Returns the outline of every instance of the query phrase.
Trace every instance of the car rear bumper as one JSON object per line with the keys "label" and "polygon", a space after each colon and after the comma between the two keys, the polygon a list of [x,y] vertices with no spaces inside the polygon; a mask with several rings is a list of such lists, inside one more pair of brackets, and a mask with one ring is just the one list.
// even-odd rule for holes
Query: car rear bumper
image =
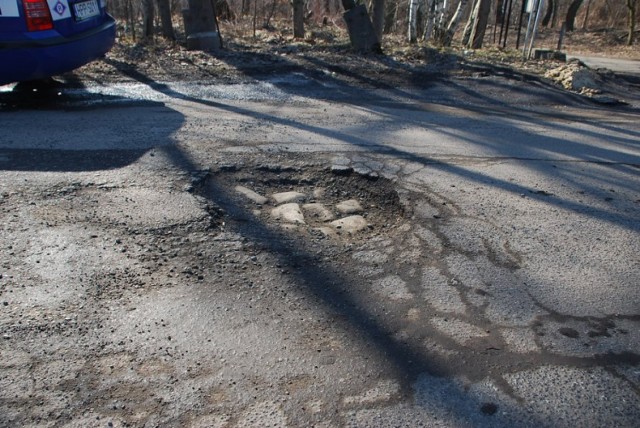
{"label": "car rear bumper", "polygon": [[116,32],[115,21],[109,16],[107,21],[101,25],[89,31],[70,37],[59,37],[36,40],[13,42],[0,42],[0,66],[0,85],[15,82],[41,79],[71,71],[105,55],[114,44]]}

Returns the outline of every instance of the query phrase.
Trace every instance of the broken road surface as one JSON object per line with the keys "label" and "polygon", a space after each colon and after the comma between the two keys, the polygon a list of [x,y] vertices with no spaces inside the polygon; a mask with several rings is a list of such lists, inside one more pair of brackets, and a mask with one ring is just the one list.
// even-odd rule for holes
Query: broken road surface
{"label": "broken road surface", "polygon": [[321,426],[634,426],[640,420],[640,121],[635,108],[601,109],[548,87],[493,78],[442,81],[420,90],[396,88],[366,90],[290,75],[249,84],[218,86],[134,82],[73,90],[44,106],[2,104],[0,115],[0,426]]}

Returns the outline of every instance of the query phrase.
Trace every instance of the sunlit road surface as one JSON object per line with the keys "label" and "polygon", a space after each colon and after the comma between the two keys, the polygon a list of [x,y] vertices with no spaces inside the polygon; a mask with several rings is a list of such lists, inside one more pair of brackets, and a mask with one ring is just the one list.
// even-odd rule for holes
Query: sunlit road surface
{"label": "sunlit road surface", "polygon": [[[67,90],[42,105],[5,105],[0,113],[0,225],[0,334],[0,425],[38,425],[54,419],[71,426],[111,425],[257,426],[635,426],[640,418],[640,258],[640,121],[635,107],[603,108],[548,87],[493,78],[436,82],[429,90],[394,89],[367,91],[294,75],[241,85],[216,86],[151,82]],[[363,228],[351,233],[301,206],[318,202],[342,220],[338,204],[354,198],[362,205]],[[301,209],[302,220],[288,222],[271,195],[289,192]],[[248,199],[246,189],[268,200]]]}

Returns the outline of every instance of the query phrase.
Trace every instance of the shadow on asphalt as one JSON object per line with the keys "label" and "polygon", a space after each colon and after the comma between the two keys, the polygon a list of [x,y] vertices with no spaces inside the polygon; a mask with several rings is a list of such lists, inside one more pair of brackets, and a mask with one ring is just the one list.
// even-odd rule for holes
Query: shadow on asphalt
{"label": "shadow on asphalt", "polygon": [[122,168],[133,163],[146,153],[149,149],[139,150],[70,150],[48,149],[8,149],[0,148],[0,170],[25,171],[68,172],[96,171]]}
{"label": "shadow on asphalt", "polygon": [[[620,150],[613,150],[583,143],[584,139],[589,137],[600,138],[627,147],[640,148],[638,133],[610,124],[605,125],[591,124],[588,118],[570,113],[550,114],[506,104],[500,99],[486,95],[490,88],[499,89],[501,83],[481,82],[485,90],[481,91],[466,87],[456,82],[449,82],[449,86],[462,97],[463,103],[455,105],[456,96],[434,101],[422,98],[422,102],[433,102],[455,107],[470,113],[463,125],[467,131],[453,133],[444,129],[436,123],[421,118],[413,123],[428,128],[437,126],[439,131],[480,146],[491,148],[497,160],[531,161],[528,167],[545,166],[549,163],[578,162],[597,163],[612,169],[621,168],[633,172],[640,168],[640,158]],[[124,71],[130,77],[169,97],[188,101],[250,117],[269,123],[275,123],[337,140],[370,152],[388,155],[456,175],[485,186],[494,187],[513,194],[524,195],[547,204],[559,207],[631,230],[640,230],[637,220],[633,214],[622,214],[548,195],[512,181],[484,175],[454,163],[419,155],[325,127],[311,125],[265,113],[259,113],[245,108],[183,94],[173,89],[168,84],[158,82],[113,60],[107,60],[111,65]],[[358,88],[345,88],[356,100],[356,105],[366,97],[368,108],[383,118],[396,119],[398,113],[385,107],[375,107],[375,101],[391,102],[396,108],[400,105],[396,98],[378,93],[372,96],[358,97]],[[574,138],[559,138],[537,133],[534,128],[550,120],[557,129],[565,132]],[[582,191],[600,193],[602,189],[590,186],[581,177],[566,176],[561,177]],[[539,88],[533,93],[535,102],[557,103],[558,91],[552,91],[550,95]],[[501,136],[495,132],[497,122],[514,130]],[[547,161],[549,152],[573,159]],[[502,151],[508,146],[517,146],[520,151],[518,156]],[[635,190],[636,183],[616,182],[620,186]],[[564,101],[571,106],[575,98],[572,94]],[[527,138],[537,141],[532,147],[526,144]],[[410,94],[411,101],[420,99],[418,94]],[[486,113],[491,113],[491,123],[486,118]],[[520,120],[525,124],[514,123],[513,118]],[[579,129],[575,124],[588,125]],[[517,139],[513,139],[513,134],[519,135]],[[301,90],[286,86],[290,90]],[[406,94],[401,88],[399,94]],[[543,168],[537,170],[543,173]]]}
{"label": "shadow on asphalt", "polygon": [[[303,288],[301,292],[306,293],[329,312],[337,314],[346,321],[345,329],[378,349],[389,366],[389,371],[403,384],[405,393],[410,394],[415,381],[424,373],[436,376],[452,375],[449,368],[432,359],[415,343],[404,342],[395,338],[392,329],[375,319],[376,309],[359,304],[359,297],[345,292],[349,287],[350,280],[343,273],[309,263],[313,256],[307,253],[303,245],[271,230],[264,223],[240,221],[252,216],[237,204],[226,187],[213,176],[199,192],[214,204],[224,209],[233,228],[243,236],[270,249],[279,260],[292,271]],[[632,230],[639,230],[634,214],[615,214],[609,211],[573,202],[511,182],[475,172],[458,165],[433,159],[368,141],[330,129],[313,126],[235,106],[189,96],[176,91],[166,84],[157,82],[140,73],[130,70],[126,73],[134,79],[167,96],[212,107],[340,140],[357,147],[427,166],[432,169],[444,171],[486,186],[491,186],[510,193],[523,194],[549,205],[560,207]],[[604,367],[621,363],[640,363],[640,355],[624,353],[581,358],[538,354],[526,356],[512,354],[508,357],[520,359],[529,368],[545,364],[559,364],[584,367]],[[584,151],[582,162],[596,162],[614,168],[637,168],[637,166],[621,163],[615,159],[619,152],[586,146],[579,142],[542,136],[543,149],[562,154]],[[468,121],[469,128],[479,130],[466,136],[471,143],[492,146],[492,138],[504,143],[505,136],[497,136],[487,130],[489,124],[484,120],[475,118]],[[187,171],[197,171],[204,167],[178,146],[172,145],[162,149],[176,166]],[[482,101],[462,107],[470,112],[487,112],[486,103],[494,104],[496,112],[503,108],[498,100],[493,100],[483,95]],[[429,398],[433,405],[456,410],[458,397],[433,396]],[[544,115],[532,116],[530,111],[509,109],[521,120],[533,125],[545,119]],[[638,142],[634,135],[628,135],[624,129],[615,129],[621,136],[614,137],[618,143],[637,147]],[[503,413],[516,415],[520,412],[508,402],[501,402],[496,404]],[[530,156],[519,159],[544,162],[542,154],[533,149],[525,150]],[[500,360],[488,358],[483,376],[489,376],[495,366],[500,366]],[[480,410],[488,404],[480,399],[466,396],[472,407]],[[500,374],[491,379],[506,390],[511,390]],[[613,129],[587,131],[595,137],[603,137]],[[557,125],[568,132],[582,132],[574,128],[570,122]],[[527,423],[531,425],[544,424],[534,415],[527,415]],[[461,424],[466,423],[469,415],[461,413],[455,414],[455,419]],[[473,97],[476,92],[462,87],[457,89]],[[470,372],[462,374],[475,380],[478,375]],[[386,117],[390,114],[388,110],[380,109],[379,114]],[[583,121],[580,117],[564,115],[574,121]],[[585,188],[577,179],[571,185]],[[500,145],[495,143],[495,150],[499,156]],[[571,177],[562,177],[569,182]]]}
{"label": "shadow on asphalt", "polygon": [[[398,340],[390,328],[376,320],[374,309],[359,304],[358,296],[343,292],[349,289],[349,278],[340,272],[308,263],[313,258],[300,243],[286,239],[260,222],[242,222],[233,220],[250,217],[250,213],[236,204],[228,189],[212,177],[199,192],[210,201],[225,210],[234,226],[239,233],[271,250],[284,266],[288,266],[308,294],[328,311],[337,314],[346,321],[345,328],[365,341],[374,344],[389,366],[389,371],[403,384],[405,393],[411,394],[414,382],[425,372],[438,377],[451,375],[449,368],[429,358],[417,344]],[[524,194],[533,199],[632,230],[638,230],[637,218],[632,214],[615,214],[609,211],[565,200],[512,182],[475,172],[456,164],[434,159],[369,141],[331,129],[314,126],[213,101],[203,100],[180,93],[165,84],[156,82],[139,72],[128,70],[127,75],[164,95],[252,117],[267,122],[279,124],[342,141],[355,147],[409,161],[437,170],[444,171],[485,186],[494,187],[513,194]],[[124,143],[118,148],[78,151],[59,148],[38,149],[0,150],[0,169],[71,171],[116,168],[133,162],[151,147],[127,150]],[[579,141],[540,136],[539,148],[523,148],[524,155],[518,160],[531,160],[530,167],[535,168],[536,162],[544,163],[544,151],[565,155],[582,153],[580,162],[597,162],[612,168],[639,168],[636,164],[622,163],[617,160],[618,152],[584,145]],[[470,98],[461,108],[473,113],[506,112],[531,125],[546,119],[558,119],[539,114],[535,116],[525,109],[514,109],[497,99],[455,83],[449,83],[456,92]],[[635,133],[610,125],[588,131],[577,130],[571,122],[584,122],[583,118],[565,114],[565,122],[556,124],[560,129],[587,137],[613,138],[618,144],[636,148],[640,144]],[[509,136],[499,136],[492,132],[492,124],[471,114],[466,124],[472,132],[456,136],[472,143],[492,148],[498,158],[503,145],[509,142]],[[639,363],[640,359],[637,355],[611,355],[607,357],[554,359],[547,361],[536,355],[518,356],[527,368],[549,363],[589,366],[606,366],[621,361]],[[152,145],[161,148],[177,167],[189,172],[203,169],[191,155],[174,144],[168,131]],[[458,425],[466,425],[469,414],[455,413],[457,403],[451,402],[459,397],[434,396],[430,398],[433,405],[453,410]],[[398,88],[386,88],[393,93],[405,96],[414,101],[430,101]],[[495,403],[502,414],[519,414],[518,410],[507,402]],[[181,114],[161,106],[176,120],[167,129],[177,129],[183,121]],[[397,112],[378,107],[366,105],[382,117],[393,117]],[[594,192],[578,179],[566,176],[562,178],[575,187]],[[548,421],[538,420],[535,415],[527,415],[526,423],[532,426],[545,425]],[[471,396],[465,396],[479,412],[487,403]],[[2,167],[3,156],[12,157],[15,167]],[[383,95],[374,95],[373,99],[393,103],[397,101]],[[492,380],[509,390],[502,376],[495,376]],[[340,88],[347,94],[354,94],[354,88]],[[419,124],[428,128],[435,125],[426,121]],[[503,118],[503,124],[509,125],[513,119]],[[557,94],[551,94],[548,101],[555,101]],[[620,135],[610,137],[612,130]],[[489,365],[500,361],[489,359]],[[486,375],[492,370],[487,365]],[[630,189],[635,183],[626,183]],[[117,68],[118,63],[110,61]]]}
{"label": "shadow on asphalt", "polygon": [[[71,76],[63,82],[53,80],[42,82],[16,85],[11,91],[0,92],[0,112],[5,130],[10,127],[22,131],[10,134],[6,131],[0,135],[0,170],[15,171],[91,171],[121,168],[133,163],[152,148],[175,143],[170,136],[184,124],[183,115],[159,102],[142,100],[133,100],[122,97],[92,94],[84,89],[83,85]],[[138,106],[149,107],[152,112],[141,120],[140,115],[128,114],[129,108]],[[74,133],[67,133],[72,139],[61,139],[56,136],[55,129],[73,129]],[[108,138],[116,129],[129,138]],[[157,117],[163,117],[160,124]]]}

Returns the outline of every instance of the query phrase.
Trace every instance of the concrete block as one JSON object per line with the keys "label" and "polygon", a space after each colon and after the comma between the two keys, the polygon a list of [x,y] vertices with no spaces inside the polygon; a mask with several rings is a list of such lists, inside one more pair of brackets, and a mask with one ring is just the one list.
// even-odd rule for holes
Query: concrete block
{"label": "concrete block", "polygon": [[559,61],[566,62],[566,54],[560,51],[548,49],[534,49],[534,59],[549,60],[555,60]]}

